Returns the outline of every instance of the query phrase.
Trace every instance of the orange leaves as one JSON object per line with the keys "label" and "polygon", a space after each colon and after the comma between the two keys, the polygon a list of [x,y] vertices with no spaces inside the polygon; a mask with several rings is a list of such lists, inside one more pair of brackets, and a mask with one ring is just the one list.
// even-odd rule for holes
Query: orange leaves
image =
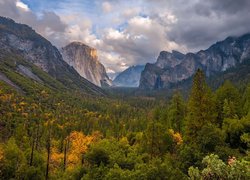
{"label": "orange leaves", "polygon": [[101,139],[103,136],[101,133],[101,132],[98,131],[94,131],[91,136],[93,137],[93,141],[95,142]]}
{"label": "orange leaves", "polygon": [[179,145],[183,143],[183,140],[181,134],[178,132],[174,134],[173,137],[174,141],[178,144],[176,145]]}
{"label": "orange leaves", "polygon": [[74,131],[69,135],[69,139],[72,145],[71,144],[72,148],[72,152],[79,155],[80,154],[82,154],[86,152],[87,148],[88,144],[89,145],[93,138],[88,136],[85,136],[82,132],[78,132]]}
{"label": "orange leaves", "polygon": [[183,143],[183,140],[181,134],[178,132],[174,132],[174,130],[173,129],[169,129],[169,132],[173,139],[176,144],[179,145]]}
{"label": "orange leaves", "polygon": [[55,169],[59,168],[63,160],[63,153],[60,153],[57,148],[53,147],[51,149],[51,155],[50,162],[52,166],[53,169]]}
{"label": "orange leaves", "polygon": [[91,135],[85,135],[81,132],[74,131],[65,139],[69,141],[69,147],[67,160],[67,164],[71,167],[75,165],[80,164],[81,161],[82,163],[83,157],[83,156],[87,151],[91,143],[96,141],[100,139],[102,137],[101,133],[97,131],[95,132]]}
{"label": "orange leaves", "polygon": [[8,102],[12,101],[12,100],[14,96],[14,94],[12,93],[10,94],[4,94],[0,95],[0,101],[4,102]]}

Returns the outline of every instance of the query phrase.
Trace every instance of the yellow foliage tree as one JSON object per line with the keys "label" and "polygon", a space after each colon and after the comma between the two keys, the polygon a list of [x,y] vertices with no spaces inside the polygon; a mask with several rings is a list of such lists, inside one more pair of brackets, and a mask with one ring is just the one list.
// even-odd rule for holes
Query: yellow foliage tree
{"label": "yellow foliage tree", "polygon": [[183,140],[181,134],[178,132],[174,132],[174,130],[173,129],[169,129],[169,132],[173,139],[176,144],[179,145],[183,143]]}
{"label": "yellow foliage tree", "polygon": [[63,153],[60,153],[56,147],[52,147],[51,150],[51,154],[50,161],[51,169],[52,171],[58,169],[60,166],[63,160]]}
{"label": "yellow foliage tree", "polygon": [[84,135],[82,132],[72,131],[68,137],[67,137],[69,142],[69,146],[67,158],[67,163],[68,167],[73,167],[76,165],[85,163],[84,162],[84,155],[87,151],[91,143],[96,141],[102,137],[101,133],[97,131],[95,132],[91,135]]}

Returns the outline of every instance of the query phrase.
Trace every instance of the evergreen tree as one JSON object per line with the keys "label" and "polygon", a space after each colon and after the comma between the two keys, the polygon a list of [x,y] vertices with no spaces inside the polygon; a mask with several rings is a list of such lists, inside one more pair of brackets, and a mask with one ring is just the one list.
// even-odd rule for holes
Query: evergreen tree
{"label": "evergreen tree", "polygon": [[203,70],[198,69],[194,77],[193,84],[190,95],[188,105],[188,110],[186,126],[186,140],[190,142],[195,140],[197,137],[199,132],[205,124],[211,123],[215,121],[215,117],[214,104],[211,91],[205,81],[205,77],[202,71]]}
{"label": "evergreen tree", "polygon": [[184,101],[180,93],[178,92],[176,92],[173,96],[171,100],[170,105],[168,111],[168,117],[171,124],[171,128],[175,130],[176,131],[181,132],[182,130],[184,118],[185,112],[185,108]]}
{"label": "evergreen tree", "polygon": [[250,114],[250,83],[249,83],[245,90],[243,98],[243,112],[245,115]]}
{"label": "evergreen tree", "polygon": [[241,102],[240,94],[237,88],[229,81],[225,81],[225,83],[217,90],[215,95],[216,103],[216,110],[218,114],[217,119],[217,120],[221,127],[224,118],[228,118],[228,117],[232,118],[236,115],[239,117],[241,117],[242,113]]}

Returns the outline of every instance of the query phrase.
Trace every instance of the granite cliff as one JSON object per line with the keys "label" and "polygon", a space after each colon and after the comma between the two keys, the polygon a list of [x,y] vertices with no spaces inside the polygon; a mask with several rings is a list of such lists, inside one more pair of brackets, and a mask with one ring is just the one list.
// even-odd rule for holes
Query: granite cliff
{"label": "granite cliff", "polygon": [[191,53],[183,54],[176,51],[172,51],[172,53],[166,51],[162,51],[157,59],[156,63],[152,64],[146,64],[145,68],[141,75],[140,84],[140,88],[145,89],[155,89],[168,88],[169,85],[175,83],[185,80],[189,78],[195,73],[198,68],[202,69],[205,73],[207,77],[213,76],[230,68],[235,67],[249,59],[250,55],[250,34],[246,34],[239,37],[227,37],[224,41],[218,42],[207,49],[206,50],[202,50],[196,53]]}
{"label": "granite cliff", "polygon": [[98,86],[109,86],[111,85],[111,81],[107,75],[105,68],[102,64],[98,61],[97,50],[86,45],[80,42],[73,42],[68,45],[62,48],[61,51],[64,61],[66,62],[76,70],[80,75],[88,80]]}

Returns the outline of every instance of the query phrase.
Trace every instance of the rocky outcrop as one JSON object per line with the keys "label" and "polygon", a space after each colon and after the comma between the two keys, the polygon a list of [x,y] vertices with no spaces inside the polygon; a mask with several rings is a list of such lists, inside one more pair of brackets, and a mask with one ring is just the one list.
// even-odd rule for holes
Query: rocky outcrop
{"label": "rocky outcrop", "polygon": [[40,83],[44,83],[43,82],[37,75],[33,73],[31,69],[20,64],[18,66],[17,64],[17,69],[19,73],[36,81]]}
{"label": "rocky outcrop", "polygon": [[74,42],[61,49],[61,52],[63,56],[64,61],[66,62],[76,70],[80,75],[96,85],[101,86],[109,86],[111,85],[111,81],[107,75],[105,68],[102,64],[98,61],[97,50],[79,42]]}
{"label": "rocky outcrop", "polygon": [[241,63],[250,58],[250,34],[247,34],[240,37],[229,37],[223,41],[216,43],[206,50],[202,50],[197,53],[191,53],[183,54],[174,50],[172,53],[164,51],[161,52],[155,64],[146,64],[145,68],[141,75],[140,84],[140,88],[147,89],[155,89],[168,88],[169,84],[176,83],[189,78],[195,73],[198,68],[202,69],[205,73],[207,77],[213,76],[217,73],[222,72]]}
{"label": "rocky outcrop", "polygon": [[[87,92],[93,92],[97,94],[102,93],[102,90],[83,78],[71,67],[64,61],[58,49],[54,46],[47,40],[40,35],[36,33],[33,29],[28,26],[23,24],[19,24],[8,18],[0,17],[0,48],[1,52],[7,52],[19,55],[23,57],[26,61],[35,65],[43,70],[70,89],[75,88],[79,88]],[[36,77],[25,67],[18,67],[18,71],[24,75],[31,78]]]}
{"label": "rocky outcrop", "polygon": [[140,76],[141,78],[141,73],[143,70],[145,66],[143,65],[139,65],[135,66],[132,66],[128,68],[122,72],[118,75],[116,77],[113,82],[114,87],[115,86],[124,87],[137,87],[139,86]]}

